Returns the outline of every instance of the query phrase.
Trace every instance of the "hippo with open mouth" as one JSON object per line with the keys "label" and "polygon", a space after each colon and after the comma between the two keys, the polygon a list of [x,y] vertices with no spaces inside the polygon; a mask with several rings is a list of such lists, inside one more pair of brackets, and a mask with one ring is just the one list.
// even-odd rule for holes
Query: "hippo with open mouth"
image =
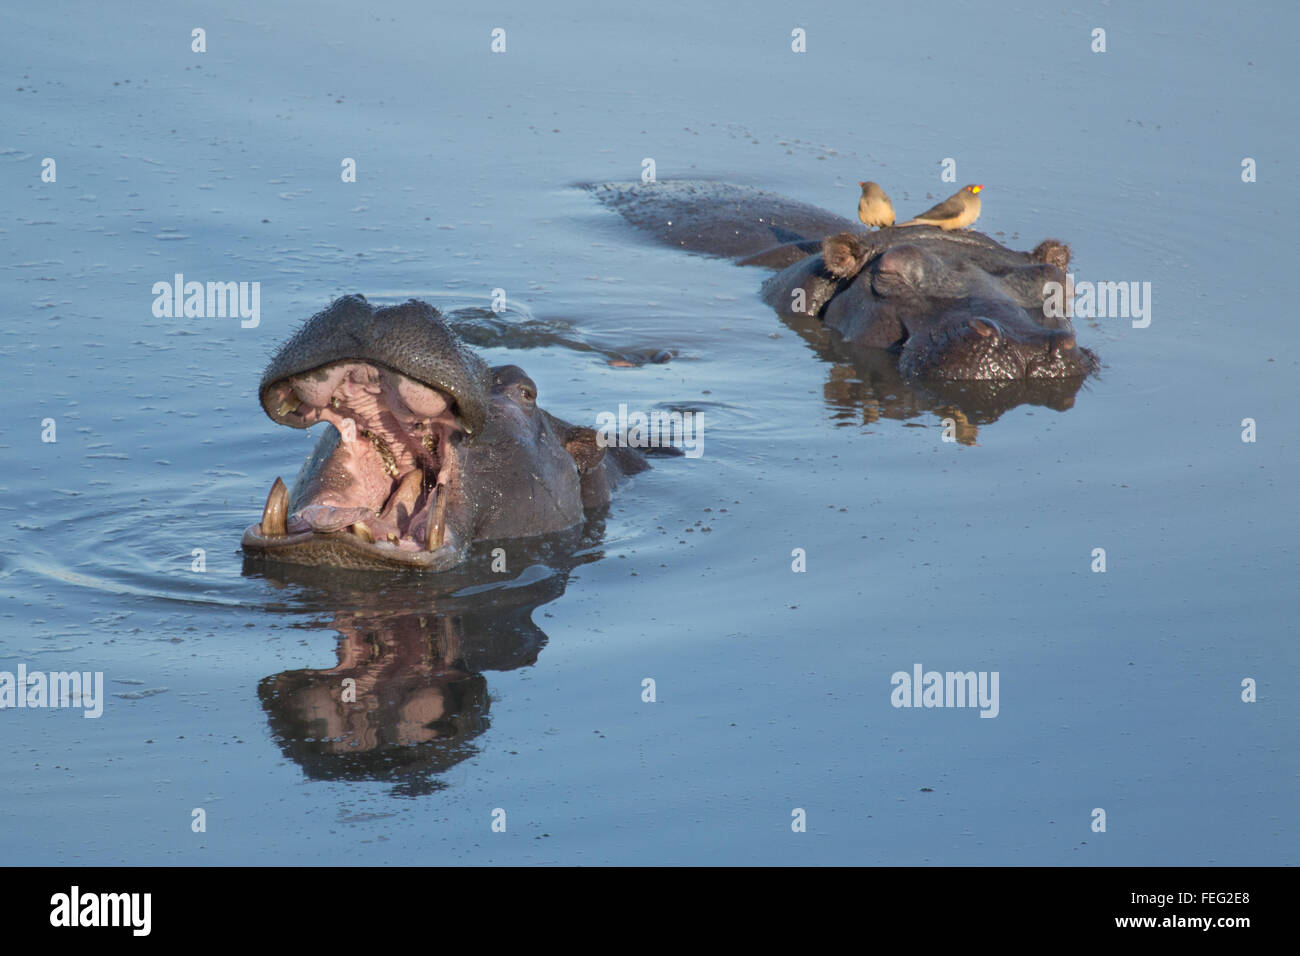
{"label": "hippo with open mouth", "polygon": [[536,536],[571,528],[583,522],[586,510],[602,507],[621,478],[650,467],[638,450],[601,445],[594,429],[569,425],[537,407],[537,385],[517,366],[490,367],[460,342],[434,307],[416,300],[376,310],[360,295],[340,298],[308,321],[275,355],[258,386],[261,405],[274,422],[298,428],[330,423],[289,491],[278,477],[268,497],[261,521],[246,529],[241,544],[247,553],[285,562],[362,569],[446,570],[460,563],[473,541]]}
{"label": "hippo with open mouth", "polygon": [[691,251],[727,257],[739,263],[781,270],[764,282],[762,295],[783,316],[816,316],[851,345],[895,351],[900,372],[909,379],[947,381],[1082,380],[1100,367],[1095,353],[1078,346],[1068,318],[1051,315],[1044,305],[1049,281],[1065,285],[1070,249],[1058,240],[1046,240],[1032,252],[1014,251],[983,234],[969,230],[946,231],[930,225],[895,226],[864,234],[849,221],[812,206],[753,188],[703,181],[672,181],[653,183],[609,183],[589,187],[600,201],[661,241]]}

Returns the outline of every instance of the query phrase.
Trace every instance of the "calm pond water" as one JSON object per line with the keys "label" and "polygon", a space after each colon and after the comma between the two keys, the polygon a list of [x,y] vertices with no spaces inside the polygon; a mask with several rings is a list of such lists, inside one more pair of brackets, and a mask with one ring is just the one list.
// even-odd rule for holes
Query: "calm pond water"
{"label": "calm pond water", "polygon": [[[15,6],[1,12],[0,289],[9,305],[1,346],[0,672],[103,672],[102,716],[63,707],[0,712],[0,858],[12,863],[113,864],[432,863],[1296,864],[1297,750],[1297,323],[1289,308],[1296,124],[1278,120],[1295,86],[1294,9],[1011,5],[822,5],[806,13],[766,0],[740,18],[675,1],[593,15],[584,5],[504,4],[484,14],[403,1],[383,9],[239,3],[132,6],[132,22],[94,2]],[[585,528],[522,548],[504,575],[481,548],[464,571],[439,577],[318,572],[245,562],[238,545],[277,475],[290,479],[315,439],[269,422],[254,394],[265,361],[303,319],[345,292],[481,310],[465,327],[488,361],[525,366],[549,411],[582,424],[618,407],[698,410],[706,423],[701,457],[660,459]],[[757,297],[765,272],[653,245],[577,185],[638,178],[648,157],[661,178],[712,178],[761,187],[852,216],[860,178],[882,182],[901,211],[919,211],[952,192],[940,162],[985,187],[981,229],[1020,249],[1051,235],[1071,242],[1078,279],[1150,282],[1150,326],[1110,317],[1077,324],[1106,366],[1063,410],[1024,404],[942,440],[944,411],[839,354],[816,330],[788,326]],[[155,317],[152,286],[174,277],[260,283],[259,319]],[[973,708],[895,708],[891,676],[915,668],[998,674],[996,719]],[[337,703],[341,677],[357,678],[359,703]],[[504,288],[511,307],[489,321],[492,290]],[[672,362],[619,368],[663,349]],[[807,53],[791,52],[793,29],[806,30]]]}

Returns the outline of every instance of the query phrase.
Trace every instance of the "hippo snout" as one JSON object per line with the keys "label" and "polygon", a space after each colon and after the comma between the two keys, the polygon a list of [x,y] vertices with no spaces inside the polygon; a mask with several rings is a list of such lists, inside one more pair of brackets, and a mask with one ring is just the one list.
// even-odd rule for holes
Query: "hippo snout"
{"label": "hippo snout", "polygon": [[1025,311],[1008,302],[994,300],[960,305],[924,322],[918,320],[903,345],[899,365],[904,374],[918,378],[943,378],[951,380],[1009,380],[1082,378],[1096,370],[1096,357],[1090,352],[1078,347],[1073,331],[1047,329],[1035,323]]}
{"label": "hippo snout", "polygon": [[259,391],[265,411],[275,421],[295,427],[308,427],[290,416],[282,402],[287,398],[281,385],[295,377],[344,361],[362,361],[390,370],[451,396],[456,417],[467,435],[479,434],[484,425],[491,394],[486,363],[462,344],[434,306],[413,299],[396,306],[373,308],[361,294],[341,297],[309,319],[277,353],[263,375]]}

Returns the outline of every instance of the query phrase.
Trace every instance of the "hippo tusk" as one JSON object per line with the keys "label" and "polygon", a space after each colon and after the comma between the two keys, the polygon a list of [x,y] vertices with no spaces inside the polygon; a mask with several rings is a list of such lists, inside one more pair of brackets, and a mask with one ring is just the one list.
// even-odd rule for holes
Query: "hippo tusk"
{"label": "hippo tusk", "polygon": [[355,536],[368,543],[375,544],[375,538],[373,533],[367,525],[363,522],[357,522],[352,525],[350,529]]}
{"label": "hippo tusk", "polygon": [[268,496],[264,509],[261,525],[263,537],[285,536],[287,532],[287,522],[289,499],[288,491],[281,478],[277,477]]}
{"label": "hippo tusk", "polygon": [[415,510],[415,504],[421,491],[423,476],[418,468],[407,473],[381,513],[380,518],[393,518],[400,507],[404,507],[408,516]]}
{"label": "hippo tusk", "polygon": [[442,546],[445,535],[445,521],[448,499],[446,485],[437,485],[435,492],[435,501],[432,513],[428,522],[426,546],[427,550],[434,551]]}

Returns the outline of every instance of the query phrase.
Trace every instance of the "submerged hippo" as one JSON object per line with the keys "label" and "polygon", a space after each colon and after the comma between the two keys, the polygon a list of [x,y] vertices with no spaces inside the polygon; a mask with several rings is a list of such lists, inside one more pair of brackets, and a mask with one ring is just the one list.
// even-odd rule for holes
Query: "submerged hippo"
{"label": "submerged hippo", "polygon": [[593,429],[569,425],[537,407],[537,385],[517,366],[490,367],[460,342],[434,307],[416,300],[376,310],[359,294],[341,298],[313,317],[279,350],[262,377],[258,396],[272,421],[302,429],[323,421],[331,424],[302,468],[291,492],[276,478],[260,521],[246,529],[241,543],[247,553],[294,563],[368,569],[446,570],[460,563],[473,541],[542,535],[581,525],[586,510],[605,505],[620,478],[649,467],[639,451],[601,445]]}
{"label": "submerged hippo", "polygon": [[814,207],[751,188],[708,182],[603,184],[590,188],[601,201],[664,242],[692,251],[731,258],[739,263],[782,270],[763,283],[763,299],[785,316],[817,316],[848,344],[896,351],[900,370],[908,378],[953,381],[1081,380],[1099,367],[1092,351],[1078,347],[1068,318],[1047,315],[1045,282],[1065,283],[1070,250],[1063,243],[1048,239],[1032,252],[1012,251],[986,235],[969,230],[947,231],[928,225],[896,226],[862,234],[849,221]]}

